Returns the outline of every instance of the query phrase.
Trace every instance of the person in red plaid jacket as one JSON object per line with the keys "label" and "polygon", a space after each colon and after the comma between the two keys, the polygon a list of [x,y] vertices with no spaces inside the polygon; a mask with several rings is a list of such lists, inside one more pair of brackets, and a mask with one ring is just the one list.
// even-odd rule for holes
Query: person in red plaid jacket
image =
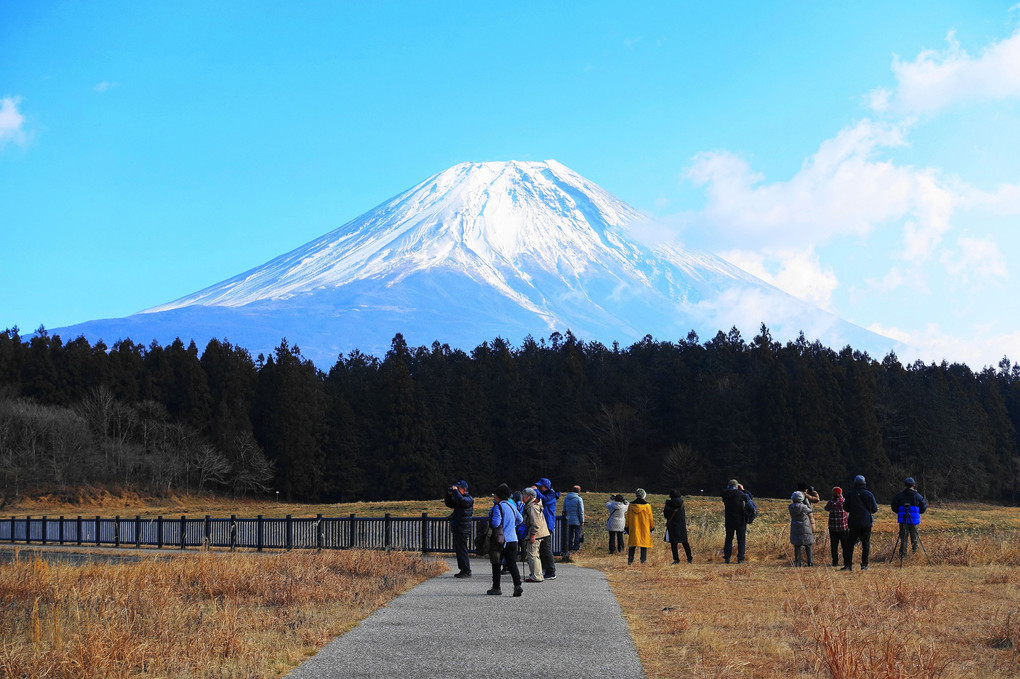
{"label": "person in red plaid jacket", "polygon": [[838,567],[840,550],[849,536],[848,519],[848,514],[844,507],[844,498],[841,487],[833,487],[832,492],[833,496],[825,506],[825,510],[829,512],[828,524],[832,562],[832,567]]}

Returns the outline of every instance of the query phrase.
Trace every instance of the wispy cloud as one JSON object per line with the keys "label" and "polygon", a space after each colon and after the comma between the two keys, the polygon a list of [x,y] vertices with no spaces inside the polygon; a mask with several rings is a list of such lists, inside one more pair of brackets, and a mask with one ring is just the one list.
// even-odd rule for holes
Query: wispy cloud
{"label": "wispy cloud", "polygon": [[1005,257],[991,238],[975,238],[962,236],[957,239],[957,248],[945,251],[941,260],[948,271],[964,284],[971,285],[997,278],[1008,279],[1009,275]]}
{"label": "wispy cloud", "polygon": [[914,59],[909,61],[894,57],[892,67],[897,84],[894,92],[879,88],[870,93],[871,107],[877,111],[887,111],[900,115],[916,115],[929,114],[958,102],[978,100],[1001,100],[1020,97],[1020,28],[1009,37],[987,46],[978,57],[972,56],[960,47],[953,31],[946,36],[947,47],[942,50],[924,50]]}
{"label": "wispy cloud", "polygon": [[104,80],[96,85],[93,89],[96,93],[102,94],[118,86],[119,83],[107,81]]}
{"label": "wispy cloud", "polygon": [[831,310],[833,292],[838,286],[838,280],[831,267],[823,267],[813,249],[775,250],[766,249],[761,251],[733,250],[720,253],[721,256],[735,265],[782,290],[827,310]]}
{"label": "wispy cloud", "polygon": [[22,145],[26,144],[27,136],[25,129],[25,118],[19,110],[21,97],[5,97],[0,100],[0,148],[11,142]]}
{"label": "wispy cloud", "polygon": [[930,323],[919,330],[911,331],[875,324],[867,329],[899,341],[902,346],[896,350],[900,360],[907,363],[917,360],[927,363],[946,361],[964,363],[976,370],[989,366],[997,366],[1004,355],[1016,362],[1018,355],[1014,352],[1020,345],[1020,331],[1001,333],[995,333],[981,327],[966,337],[949,334],[938,323]]}

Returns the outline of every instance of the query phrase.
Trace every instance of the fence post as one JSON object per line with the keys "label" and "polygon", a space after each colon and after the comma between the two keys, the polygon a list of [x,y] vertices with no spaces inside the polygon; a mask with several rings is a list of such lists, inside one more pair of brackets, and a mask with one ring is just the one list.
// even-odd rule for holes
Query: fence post
{"label": "fence post", "polygon": [[391,538],[392,524],[390,512],[385,514],[384,529],[384,545],[387,550],[389,550],[391,545]]}
{"label": "fence post", "polygon": [[204,535],[205,549],[208,550],[211,548],[211,524],[210,515],[205,515],[204,520]]}
{"label": "fence post", "polygon": [[140,550],[141,544],[141,522],[140,515],[136,515],[134,528],[135,532],[135,548]]}
{"label": "fence post", "polygon": [[82,536],[83,520],[81,515],[78,515],[76,519],[76,541],[78,546],[82,546]]}
{"label": "fence post", "polygon": [[97,515],[95,518],[96,543],[97,546],[101,546],[101,517]]}
{"label": "fence post", "polygon": [[229,537],[229,548],[231,552],[235,551],[236,543],[236,531],[237,527],[236,522],[236,515],[231,514],[230,518]]}
{"label": "fence post", "polygon": [[293,548],[293,524],[291,515],[287,513],[285,520],[285,549],[289,551]]}
{"label": "fence post", "polygon": [[64,540],[64,517],[62,514],[59,518],[59,526],[58,535],[59,543],[63,546]]}
{"label": "fence post", "polygon": [[427,537],[428,533],[427,528],[428,516],[427,512],[422,512],[421,517],[421,528],[420,533],[421,551],[423,555],[428,553]]}
{"label": "fence post", "polygon": [[257,515],[257,539],[256,544],[257,552],[262,552],[264,543],[264,524],[263,515]]}
{"label": "fence post", "polygon": [[16,517],[12,515],[11,518],[11,527],[10,542],[15,544],[15,535]]}
{"label": "fence post", "polygon": [[186,549],[187,527],[187,520],[186,515],[181,515],[180,534],[180,549],[182,550]]}
{"label": "fence post", "polygon": [[25,544],[31,544],[30,527],[30,516],[26,516],[25,521],[25,534],[26,532]]}
{"label": "fence post", "polygon": [[316,533],[316,549],[320,551],[323,549],[323,516],[321,513],[316,515],[316,521],[315,525]]}
{"label": "fence post", "polygon": [[355,524],[355,514],[351,512],[350,517],[349,528],[349,541],[348,548],[354,548],[355,544],[356,533]]}
{"label": "fence post", "polygon": [[47,524],[47,518],[45,515],[41,517],[41,544],[45,545],[47,541],[47,530],[46,532]]}
{"label": "fence post", "polygon": [[163,534],[163,517],[160,515],[158,515],[156,528],[157,536],[156,535],[157,547],[158,549],[162,549],[164,543]]}
{"label": "fence post", "polygon": [[120,542],[120,516],[116,515],[114,518],[114,546],[118,548],[121,546]]}

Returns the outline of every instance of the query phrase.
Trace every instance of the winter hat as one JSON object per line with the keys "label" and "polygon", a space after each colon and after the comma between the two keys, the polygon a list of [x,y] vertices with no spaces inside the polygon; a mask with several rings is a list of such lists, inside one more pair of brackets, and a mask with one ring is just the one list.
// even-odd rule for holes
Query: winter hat
{"label": "winter hat", "polygon": [[493,494],[497,497],[502,500],[507,500],[510,498],[511,494],[509,487],[506,483],[501,483],[495,490]]}
{"label": "winter hat", "polygon": [[644,499],[647,495],[645,490],[641,488],[637,488],[635,492],[637,498]]}
{"label": "winter hat", "polygon": [[832,491],[833,495],[839,496],[842,495],[842,490],[841,488],[837,486],[838,487],[833,487]]}
{"label": "winter hat", "polygon": [[915,481],[913,477],[907,477],[904,482],[907,487],[911,487],[915,485]]}
{"label": "winter hat", "polygon": [[857,485],[862,485],[860,486],[866,485],[866,481],[864,476],[862,475],[857,475],[854,480],[854,484]]}
{"label": "winter hat", "polygon": [[796,503],[802,503],[805,497],[802,491],[794,491],[791,497],[791,500]]}
{"label": "winter hat", "polygon": [[619,502],[625,502],[625,498],[622,494],[618,494],[613,497],[614,501]]}
{"label": "winter hat", "polygon": [[464,480],[459,480],[455,485],[462,488],[466,491],[468,488],[468,483]]}

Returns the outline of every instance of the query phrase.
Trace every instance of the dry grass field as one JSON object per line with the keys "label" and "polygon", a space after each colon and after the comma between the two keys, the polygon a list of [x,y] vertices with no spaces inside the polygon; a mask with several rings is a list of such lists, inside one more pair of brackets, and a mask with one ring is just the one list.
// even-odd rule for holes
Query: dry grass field
{"label": "dry grass field", "polygon": [[[606,493],[586,493],[587,542],[575,562],[604,571],[619,601],[649,677],[862,678],[936,677],[977,678],[1020,676],[1020,509],[967,504],[935,506],[925,515],[920,531],[925,550],[902,562],[890,558],[897,528],[893,514],[881,505],[872,542],[872,568],[845,573],[830,567],[827,537],[816,545],[815,568],[793,568],[785,500],[758,500],[762,515],[748,530],[748,562],[724,565],[721,502],[716,498],[687,498],[689,528],[695,564],[672,565],[668,545],[661,541],[663,496],[649,496],[659,526],[648,564],[627,566],[623,556],[608,556],[604,526]],[[32,668],[49,668],[50,676],[204,676],[208,677],[273,676],[415,583],[444,568],[412,555],[341,552],[273,555],[193,554],[164,567],[153,564],[75,567],[24,564],[0,567],[0,628],[18,631],[0,647],[0,676],[44,676]],[[372,503],[314,506],[185,497],[167,501],[103,495],[86,502],[46,497],[4,511],[18,515],[243,515],[346,516],[446,514],[441,501]],[[824,532],[825,512],[819,511],[819,529]]]}
{"label": "dry grass field", "polygon": [[75,679],[130,677],[276,677],[403,591],[446,569],[445,564],[412,554],[354,551],[271,554],[200,553],[128,564],[53,565],[37,559],[0,565],[0,678],[45,677]]}

